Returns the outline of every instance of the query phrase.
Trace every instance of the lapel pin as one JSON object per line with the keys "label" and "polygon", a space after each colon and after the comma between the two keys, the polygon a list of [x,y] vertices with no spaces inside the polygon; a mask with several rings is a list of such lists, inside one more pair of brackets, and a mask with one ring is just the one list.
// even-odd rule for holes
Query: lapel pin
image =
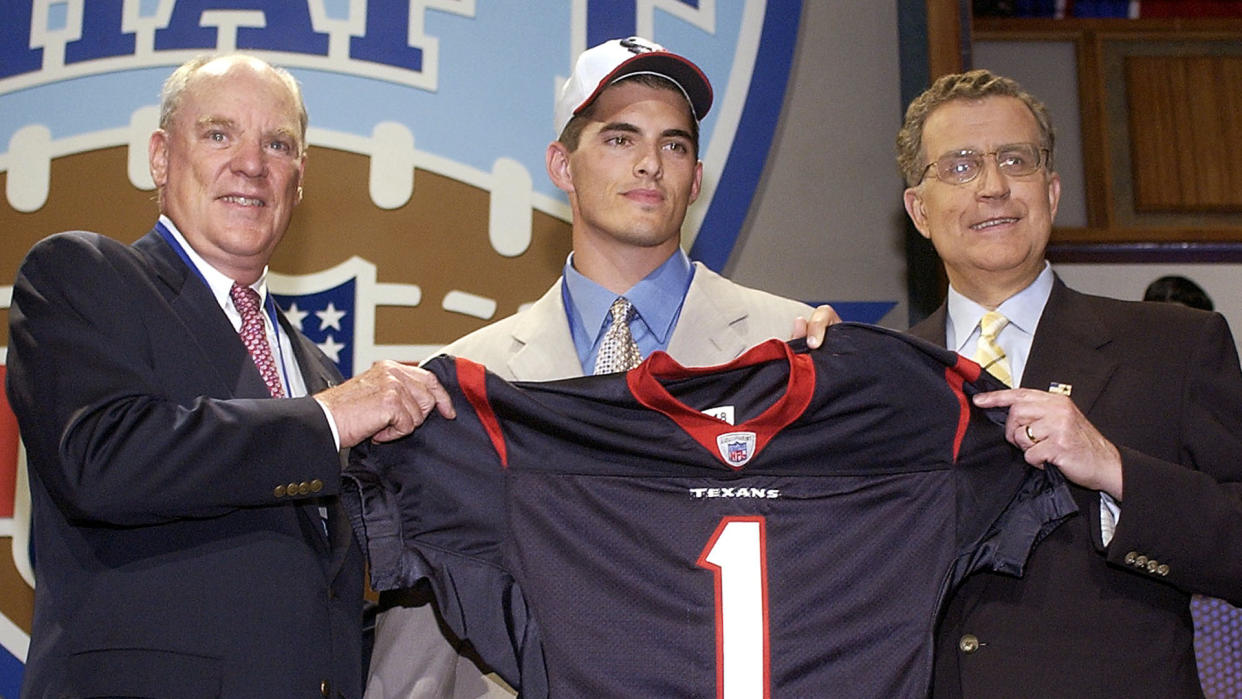
{"label": "lapel pin", "polygon": [[1056,382],[1051,382],[1047,390],[1051,393],[1058,394],[1066,396],[1070,396],[1072,392],[1072,384]]}

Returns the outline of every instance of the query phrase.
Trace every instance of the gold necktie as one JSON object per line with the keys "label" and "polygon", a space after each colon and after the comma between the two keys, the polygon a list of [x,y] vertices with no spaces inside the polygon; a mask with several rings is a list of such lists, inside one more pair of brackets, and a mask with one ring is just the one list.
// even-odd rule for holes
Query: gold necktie
{"label": "gold necktie", "polygon": [[624,297],[617,297],[609,309],[612,321],[599,347],[593,374],[601,374],[626,371],[635,367],[641,362],[641,354],[631,333],[629,323],[634,314],[633,305]]}
{"label": "gold necktie", "polygon": [[980,335],[977,345],[974,359],[984,369],[1008,386],[1013,386],[1013,380],[1008,362],[1005,353],[997,343],[997,336],[1009,322],[1005,316],[995,311],[989,311],[983,315],[980,321]]}

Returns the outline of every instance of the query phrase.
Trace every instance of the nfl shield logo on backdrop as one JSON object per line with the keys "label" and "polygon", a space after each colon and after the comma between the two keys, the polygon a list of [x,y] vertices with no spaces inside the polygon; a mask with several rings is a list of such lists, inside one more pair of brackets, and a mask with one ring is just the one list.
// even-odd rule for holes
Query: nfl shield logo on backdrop
{"label": "nfl shield logo on backdrop", "polygon": [[374,339],[376,306],[418,306],[421,300],[421,290],[415,284],[376,283],[376,266],[360,257],[354,256],[333,268],[312,274],[292,275],[269,273],[268,282],[273,298],[294,327],[305,335],[336,364],[343,377],[351,377],[357,367],[365,368],[373,362],[383,358],[414,362],[426,356],[429,348],[425,346],[376,345]]}

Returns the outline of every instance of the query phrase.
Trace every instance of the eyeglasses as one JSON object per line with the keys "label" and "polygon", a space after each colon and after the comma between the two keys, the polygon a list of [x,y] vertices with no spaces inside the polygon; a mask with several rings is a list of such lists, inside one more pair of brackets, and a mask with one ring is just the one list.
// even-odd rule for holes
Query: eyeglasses
{"label": "eyeglasses", "polygon": [[985,158],[993,157],[1000,172],[1008,176],[1015,177],[1030,175],[1047,163],[1049,151],[1031,143],[1019,143],[1003,146],[995,151],[981,154],[971,150],[964,150],[947,153],[928,165],[924,170],[920,183],[934,169],[936,178],[946,183],[960,185],[968,183],[977,178],[985,166]]}

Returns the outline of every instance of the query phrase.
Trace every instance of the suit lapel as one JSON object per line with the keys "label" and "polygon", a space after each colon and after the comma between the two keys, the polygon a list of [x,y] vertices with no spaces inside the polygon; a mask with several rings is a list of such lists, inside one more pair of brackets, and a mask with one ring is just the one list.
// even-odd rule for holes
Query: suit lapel
{"label": "suit lapel", "polygon": [[947,306],[942,303],[931,315],[908,330],[908,334],[933,343],[938,346],[946,347]]}
{"label": "suit lapel", "polygon": [[583,375],[583,370],[569,330],[562,292],[563,280],[558,280],[522,317],[512,332],[513,340],[522,346],[506,360],[508,372],[519,380],[545,380]]}
{"label": "suit lapel", "polygon": [[694,276],[668,344],[668,352],[686,366],[708,366],[731,360],[749,348],[747,341],[735,328],[735,324],[746,319],[748,312],[732,284],[701,264],[694,262]]}
{"label": "suit lapel", "polygon": [[1022,382],[1023,387],[1048,390],[1053,382],[1072,386],[1070,397],[1084,414],[1089,414],[1090,408],[1101,393],[1116,368],[1116,363],[1099,351],[1112,341],[1111,329],[1106,319],[1100,317],[1082,295],[1070,289],[1057,278],[1043,312],[1033,340]]}
{"label": "suit lapel", "polygon": [[177,338],[177,342],[190,341],[197,346],[203,358],[202,366],[210,370],[219,387],[208,394],[223,397],[265,397],[269,395],[268,389],[235,330],[206,284],[180,257],[155,229],[134,243],[133,247],[147,258],[155,275],[163,285],[168,304],[187,328],[183,338]]}
{"label": "suit lapel", "polygon": [[[220,387],[212,394],[225,398],[265,398],[271,395],[244,345],[208,287],[155,230],[134,243],[134,248],[147,257],[156,276],[165,287],[168,303],[186,326],[185,338],[197,345],[204,359],[202,364],[209,369]],[[352,532],[345,514],[333,498],[328,504],[330,551],[316,501],[308,500],[297,506],[298,514],[309,540],[327,556],[328,573],[334,576],[343,563]],[[306,338],[294,330],[282,313],[279,317],[282,329],[290,337],[296,359],[309,393],[312,394],[336,384],[337,378]]]}
{"label": "suit lapel", "polygon": [[[1071,290],[1057,277],[1040,317],[1021,382],[1021,387],[1047,391],[1054,382],[1072,386],[1070,398],[1084,414],[1088,414],[1116,367],[1116,363],[1099,351],[1112,341],[1111,327],[1095,310],[1083,295]],[[942,305],[932,316],[910,329],[910,333],[944,346],[945,342],[946,306]],[[1099,505],[1098,493],[1072,485],[1071,490],[1082,514],[1095,512]],[[1083,518],[1088,535],[1098,548],[1098,527],[1090,526],[1091,518]]]}
{"label": "suit lapel", "polygon": [[[1072,385],[1071,398],[1085,415],[1103,389],[1115,368],[1115,363],[1098,351],[1112,341],[1111,329],[1106,320],[1099,317],[1082,295],[1070,289],[1058,278],[1055,282],[1038,324],[1021,381],[1021,387],[1047,390],[1055,383]],[[908,334],[945,346],[947,308],[943,303],[932,315],[908,330]]]}

